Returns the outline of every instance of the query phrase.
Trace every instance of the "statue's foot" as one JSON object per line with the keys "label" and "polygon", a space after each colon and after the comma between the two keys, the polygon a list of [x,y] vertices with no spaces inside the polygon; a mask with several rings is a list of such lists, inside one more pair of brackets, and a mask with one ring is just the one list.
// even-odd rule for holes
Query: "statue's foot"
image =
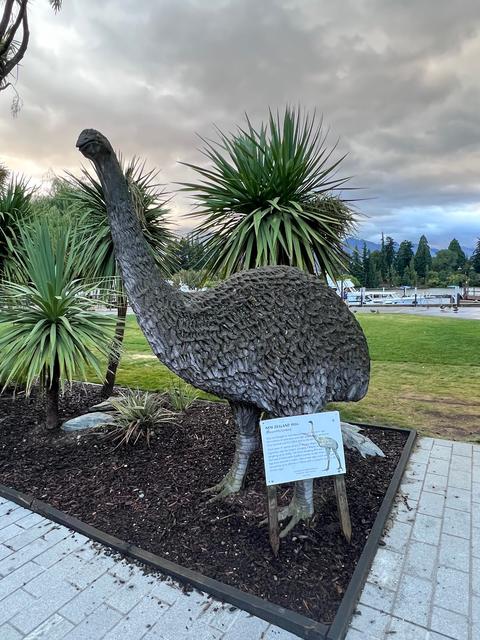
{"label": "statue's foot", "polygon": [[[295,486],[294,494],[290,503],[278,511],[278,521],[281,522],[290,519],[280,533],[280,538],[287,536],[294,527],[299,523],[303,521],[308,522],[314,514],[313,493],[313,480],[298,481]],[[269,523],[267,518],[260,523],[262,525]]]}
{"label": "statue's foot", "polygon": [[239,477],[234,474],[231,469],[221,481],[215,485],[202,491],[205,494],[216,494],[206,502],[208,504],[213,503],[235,493],[239,492],[242,486],[243,477]]}
{"label": "statue's foot", "polygon": [[298,524],[303,521],[308,522],[312,517],[314,512],[313,505],[307,505],[299,502],[293,499],[288,506],[280,510],[278,517],[279,521],[283,521],[290,518],[289,522],[285,526],[280,533],[280,538],[283,538],[288,535],[291,530]]}
{"label": "statue's foot", "polygon": [[212,503],[216,501],[238,492],[242,489],[244,481],[247,471],[251,455],[256,448],[258,443],[258,438],[256,434],[248,435],[240,433],[237,436],[235,453],[233,463],[229,471],[221,481],[213,487],[203,491],[203,493],[211,493],[216,494],[206,503]]}

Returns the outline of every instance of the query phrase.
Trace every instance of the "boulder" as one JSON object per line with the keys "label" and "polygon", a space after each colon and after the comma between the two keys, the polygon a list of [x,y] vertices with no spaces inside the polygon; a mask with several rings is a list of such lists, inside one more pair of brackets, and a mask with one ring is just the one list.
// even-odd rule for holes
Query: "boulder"
{"label": "boulder", "polygon": [[113,418],[112,414],[101,412],[93,412],[73,418],[67,421],[62,424],[61,429],[66,432],[76,432],[95,428],[105,424],[111,423]]}

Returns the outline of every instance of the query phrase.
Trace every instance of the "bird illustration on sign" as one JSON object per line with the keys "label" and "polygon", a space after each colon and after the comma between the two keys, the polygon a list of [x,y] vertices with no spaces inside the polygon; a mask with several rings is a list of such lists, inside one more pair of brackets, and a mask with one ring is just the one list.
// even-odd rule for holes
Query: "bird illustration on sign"
{"label": "bird illustration on sign", "polygon": [[315,433],[313,421],[309,421],[308,424],[311,425],[311,431],[308,435],[314,438],[319,447],[324,449],[327,457],[327,466],[325,471],[329,471],[331,453],[333,453],[336,458],[338,463],[338,467],[337,472],[339,472],[343,469],[340,458],[337,452],[339,444],[335,439],[327,436],[321,436]]}

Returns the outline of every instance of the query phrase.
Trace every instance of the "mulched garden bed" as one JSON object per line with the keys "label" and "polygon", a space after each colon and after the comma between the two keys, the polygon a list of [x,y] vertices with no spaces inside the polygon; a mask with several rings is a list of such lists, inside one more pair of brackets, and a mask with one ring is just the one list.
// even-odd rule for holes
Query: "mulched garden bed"
{"label": "mulched garden bed", "polygon": [[[97,528],[179,564],[326,624],[332,621],[357,563],[408,436],[405,432],[367,428],[363,431],[385,452],[387,458],[363,459],[357,454],[346,450],[347,470],[346,480],[353,530],[352,544],[345,542],[339,527],[333,483],[330,479],[317,480],[315,494],[316,514],[310,526],[298,525],[291,536],[282,542],[279,557],[274,560],[269,544],[267,529],[258,525],[266,515],[264,474],[261,450],[256,453],[251,463],[245,492],[209,506],[201,490],[217,483],[227,471],[233,459],[235,434],[228,405],[218,403],[196,403],[173,424],[163,425],[148,449],[145,442],[133,448],[112,450],[112,444],[91,435],[82,436],[46,433],[41,426],[43,414],[42,399],[34,394],[28,400],[20,393],[15,398],[7,393],[0,397],[0,483],[29,494]],[[62,398],[62,420],[78,415],[100,399],[98,387],[78,384]],[[279,499],[283,505],[290,499],[291,489],[286,485],[279,490]]]}

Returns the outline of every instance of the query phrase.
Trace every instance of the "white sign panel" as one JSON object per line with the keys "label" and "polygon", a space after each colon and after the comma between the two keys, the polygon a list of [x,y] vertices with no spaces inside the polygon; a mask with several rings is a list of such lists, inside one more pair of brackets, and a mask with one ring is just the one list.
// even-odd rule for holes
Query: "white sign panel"
{"label": "white sign panel", "polygon": [[345,473],[345,461],[339,414],[336,410],[314,414],[296,416],[260,421],[265,469],[266,485],[272,485],[319,477],[330,476]]}

